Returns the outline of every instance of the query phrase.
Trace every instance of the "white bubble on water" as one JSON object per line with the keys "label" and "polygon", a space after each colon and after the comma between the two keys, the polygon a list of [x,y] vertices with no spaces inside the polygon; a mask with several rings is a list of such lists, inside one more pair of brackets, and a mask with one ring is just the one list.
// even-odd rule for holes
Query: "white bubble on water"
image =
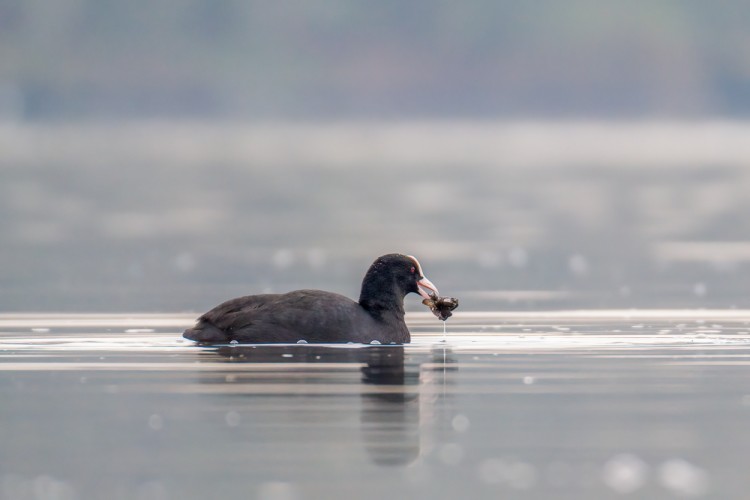
{"label": "white bubble on water", "polygon": [[508,254],[508,261],[510,265],[516,268],[523,268],[527,266],[528,262],[528,254],[524,249],[519,247],[511,248]]}
{"label": "white bubble on water", "polygon": [[607,486],[616,492],[622,494],[626,494],[631,493],[643,487],[647,480],[649,473],[649,466],[642,459],[632,454],[624,453],[613,456],[605,463],[602,472],[602,480]]}
{"label": "white bubble on water", "polygon": [[535,383],[535,377],[531,376],[524,376],[523,379],[523,383],[526,385],[531,385]]}
{"label": "white bubble on water", "polygon": [[455,443],[448,443],[441,446],[438,451],[438,457],[443,464],[454,466],[460,464],[464,456],[464,451],[463,447]]}
{"label": "white bubble on water", "polygon": [[289,249],[278,249],[272,257],[272,262],[273,266],[280,270],[287,269],[293,265],[295,260],[294,253]]}
{"label": "white bubble on water", "polygon": [[703,469],[683,459],[669,459],[660,465],[658,473],[660,483],[667,489],[681,496],[703,496],[708,492],[710,482],[708,473]]}
{"label": "white bubble on water", "polygon": [[234,346],[236,345],[240,343],[236,340],[231,340],[229,343],[230,345]]}
{"label": "white bubble on water", "polygon": [[161,430],[163,427],[163,419],[160,415],[156,414],[152,414],[148,419],[148,426],[153,430]]}
{"label": "white bubble on water", "polygon": [[454,416],[451,422],[452,428],[457,432],[464,433],[469,429],[470,425],[470,420],[466,416],[462,414],[457,414],[459,415]]}
{"label": "white bubble on water", "polygon": [[306,344],[309,342],[305,341],[307,340],[301,339],[297,341],[297,344]]}
{"label": "white bubble on water", "polygon": [[258,487],[258,493],[256,498],[259,500],[296,500],[299,496],[297,490],[294,485],[286,482],[276,481],[262,482]]}
{"label": "white bubble on water", "polygon": [[[32,480],[30,485],[33,492],[32,498],[43,500],[71,500],[77,497],[75,491],[70,484],[63,480],[58,479],[48,475],[39,475]],[[15,497],[19,499],[24,497]],[[8,498],[14,498],[10,496]]]}
{"label": "white bubble on water", "polygon": [[229,427],[237,427],[241,420],[241,416],[238,412],[234,411],[228,411],[225,416],[225,421]]}
{"label": "white bubble on water", "polygon": [[380,345],[381,343],[381,342],[377,340],[373,340],[369,343],[372,345]]}
{"label": "white bubble on water", "polygon": [[173,265],[177,271],[184,273],[188,273],[193,271],[196,267],[196,259],[192,254],[187,252],[183,252],[175,256],[173,261]]}
{"label": "white bubble on water", "polygon": [[327,260],[327,256],[325,251],[319,248],[312,248],[307,250],[306,255],[306,259],[308,264],[310,268],[317,271],[323,269],[325,265]]}
{"label": "white bubble on water", "polygon": [[281,357],[286,358],[292,358],[294,357],[293,354],[287,353],[285,353],[281,355]]}
{"label": "white bubble on water", "polygon": [[574,254],[569,258],[568,263],[569,270],[574,274],[578,276],[582,276],[588,274],[589,270],[589,264],[586,258],[582,255],[578,254]]}

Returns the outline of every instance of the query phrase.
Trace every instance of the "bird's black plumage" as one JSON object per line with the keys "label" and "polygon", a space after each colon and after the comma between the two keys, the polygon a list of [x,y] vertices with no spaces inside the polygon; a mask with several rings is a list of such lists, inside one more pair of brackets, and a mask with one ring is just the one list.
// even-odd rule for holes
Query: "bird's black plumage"
{"label": "bird's black plumage", "polygon": [[242,343],[295,343],[301,340],[312,343],[333,342],[369,343],[376,341],[385,344],[410,342],[410,333],[404,321],[403,299],[409,292],[428,297],[419,287],[420,285],[437,293],[436,287],[424,277],[420,264],[414,257],[400,254],[389,254],[380,257],[370,266],[363,280],[359,303],[339,294],[318,290],[299,290],[283,294],[266,294],[245,296],[226,301],[199,317],[194,327],[185,331],[183,337],[203,343],[224,343],[235,341]]}

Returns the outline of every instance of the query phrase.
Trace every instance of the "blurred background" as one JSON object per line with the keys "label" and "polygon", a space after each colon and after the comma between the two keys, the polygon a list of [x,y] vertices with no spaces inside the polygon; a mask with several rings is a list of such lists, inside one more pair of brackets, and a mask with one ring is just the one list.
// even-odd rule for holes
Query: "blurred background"
{"label": "blurred background", "polygon": [[304,287],[324,288],[357,297],[363,272],[378,254],[395,251],[415,254],[443,293],[461,298],[463,308],[475,310],[660,307],[750,307],[746,291],[750,270],[750,39],[748,2],[650,1],[413,1],[409,2],[178,0],[0,0],[0,311],[202,311],[231,296]]}

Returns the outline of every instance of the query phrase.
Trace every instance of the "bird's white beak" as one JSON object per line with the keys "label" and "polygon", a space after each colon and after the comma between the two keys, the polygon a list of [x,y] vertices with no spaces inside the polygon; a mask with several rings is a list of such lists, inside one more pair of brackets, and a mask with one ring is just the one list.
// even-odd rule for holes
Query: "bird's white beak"
{"label": "bird's white beak", "polygon": [[[418,261],[414,256],[408,255],[408,257],[413,260],[416,266],[416,270],[421,278],[417,281],[418,291],[421,296],[426,299],[430,299],[434,296],[438,296],[439,294],[437,287],[428,279],[423,274],[421,266]],[[432,291],[434,293],[430,293],[422,289],[424,288]]]}
{"label": "bird's white beak", "polygon": [[[426,299],[431,299],[432,296],[438,296],[439,294],[437,287],[428,279],[425,277],[423,277],[417,282],[419,294]],[[428,292],[423,289],[427,289],[432,291],[432,293]]]}

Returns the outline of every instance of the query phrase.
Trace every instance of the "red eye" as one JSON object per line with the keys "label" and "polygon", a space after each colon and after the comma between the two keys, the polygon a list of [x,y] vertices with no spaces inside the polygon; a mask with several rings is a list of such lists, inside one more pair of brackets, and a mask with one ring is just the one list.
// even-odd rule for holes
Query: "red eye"
{"label": "red eye", "polygon": [[410,269],[410,271],[413,275],[414,274],[416,269],[415,268],[413,265]]}

